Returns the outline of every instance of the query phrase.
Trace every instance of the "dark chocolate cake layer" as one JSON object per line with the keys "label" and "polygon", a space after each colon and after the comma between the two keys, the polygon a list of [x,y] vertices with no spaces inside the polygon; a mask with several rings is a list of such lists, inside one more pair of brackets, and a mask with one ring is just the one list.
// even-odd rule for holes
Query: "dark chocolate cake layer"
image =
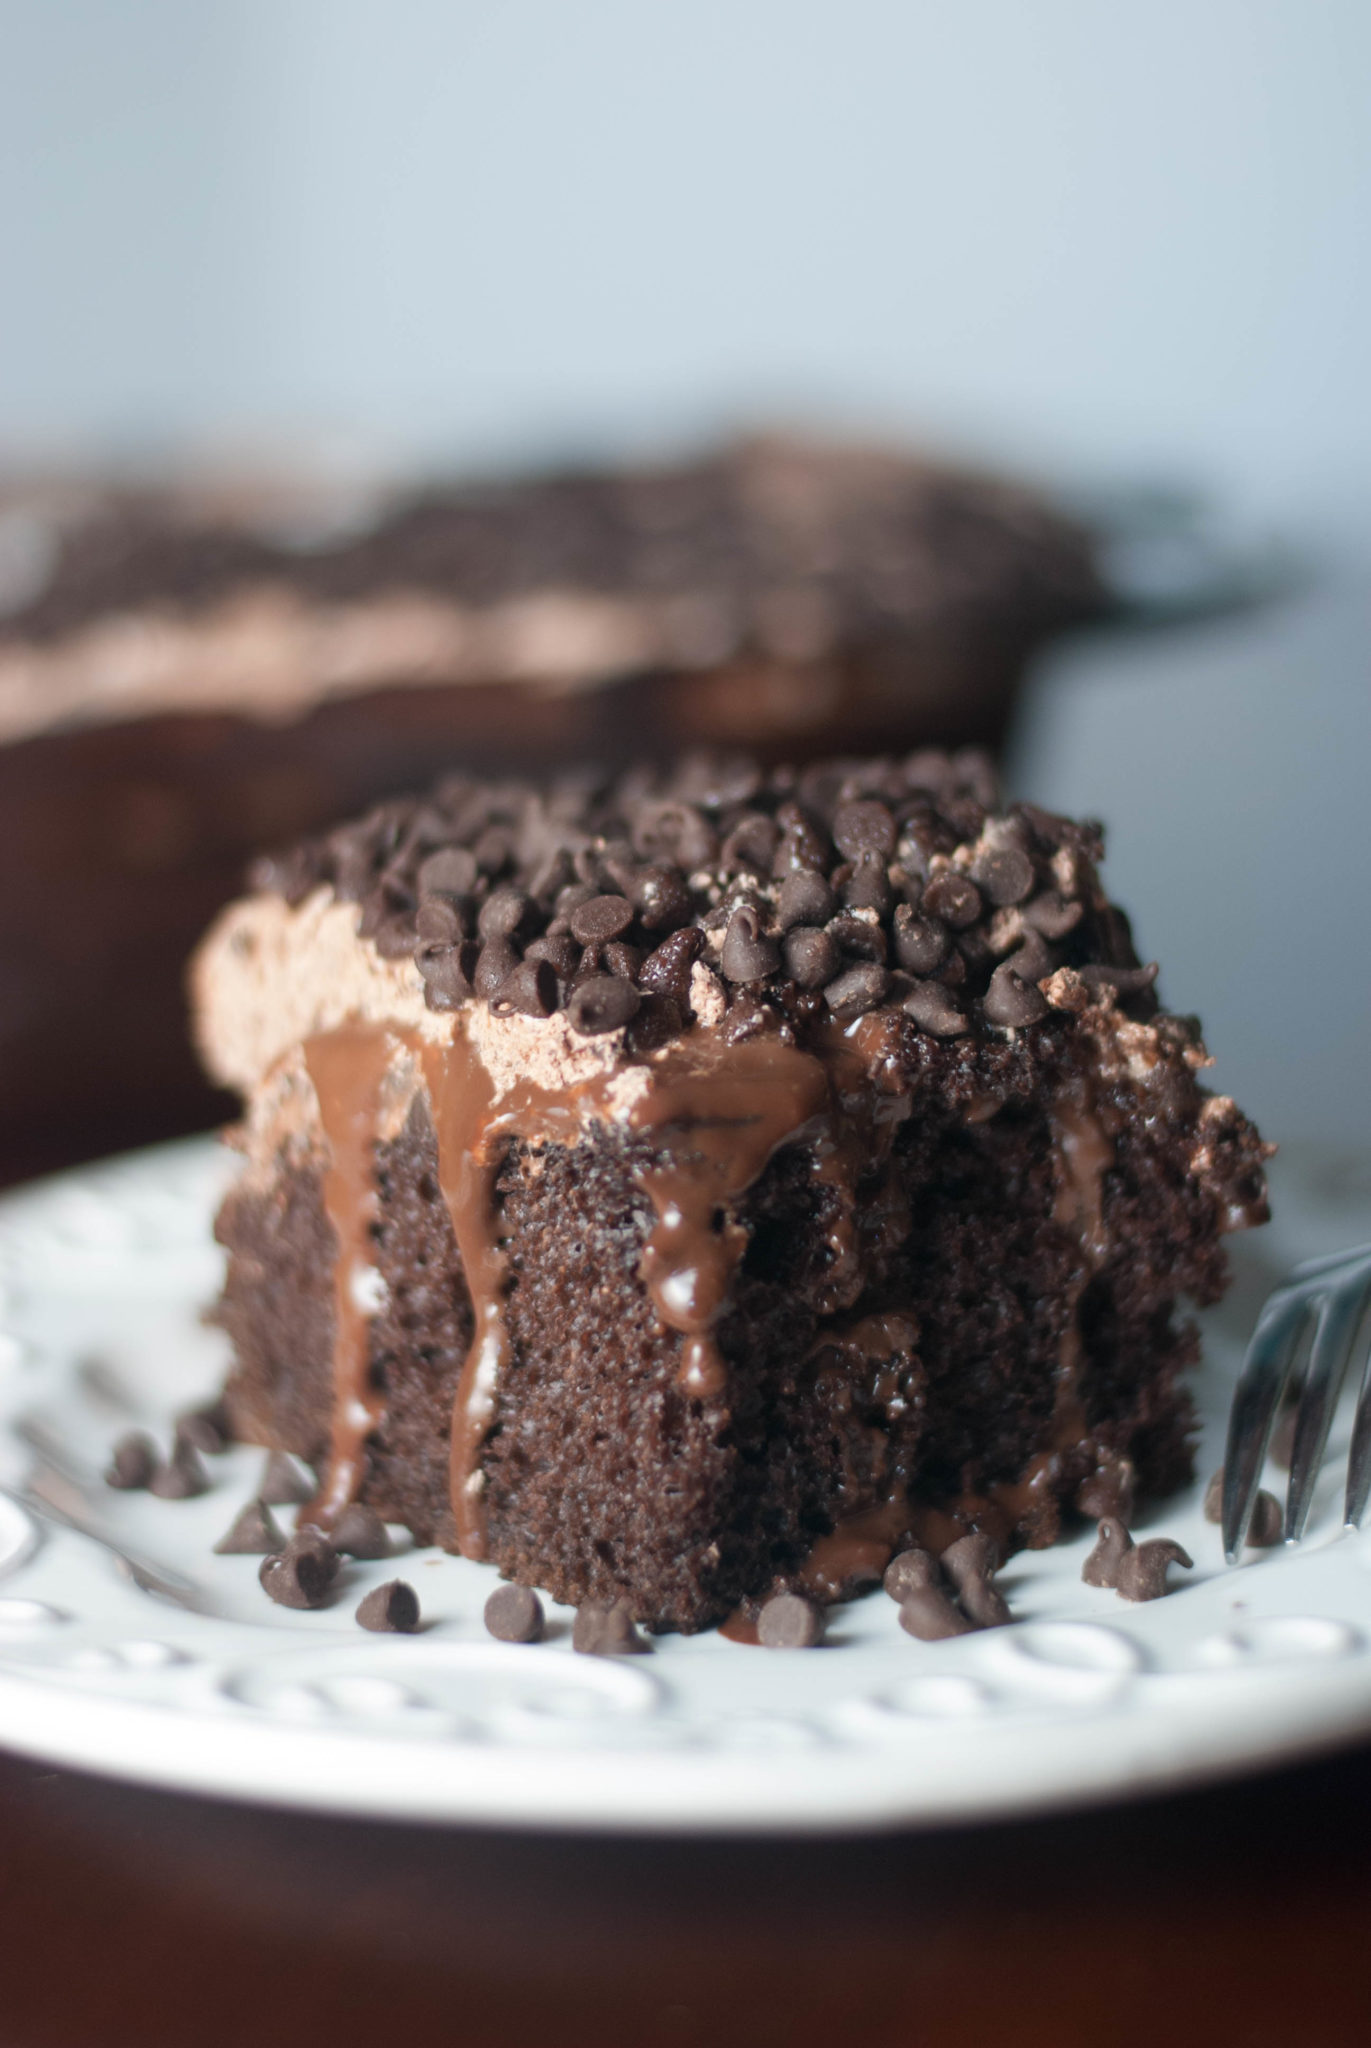
{"label": "dark chocolate cake layer", "polygon": [[838,730],[855,744],[997,743],[1026,660],[1048,635],[1109,608],[1089,535],[1029,492],[874,449],[750,442],[677,469],[573,474],[409,492],[0,490],[0,869],[14,884],[0,906],[0,1134],[11,1157],[66,1119],[75,1156],[211,1123],[226,1112],[197,1071],[186,1042],[181,963],[209,919],[235,893],[248,856],[431,779],[435,763],[459,758],[483,774],[580,758],[671,757],[693,744],[742,744],[787,757],[831,751]]}
{"label": "dark chocolate cake layer", "polygon": [[939,1547],[971,1527],[1007,1542],[1049,1543],[1064,1515],[1175,1487],[1189,1472],[1189,1405],[1179,1377],[1196,1352],[1176,1299],[1214,1300],[1225,1282],[1221,1234],[1264,1215],[1263,1144],[1232,1103],[1199,1087],[1205,1056],[1193,1021],[1166,1015],[1095,875],[1099,831],[1022,806],[997,810],[983,761],[925,755],[766,773],[743,762],[691,762],[670,782],[636,770],[612,786],[446,785],[263,866],[261,894],[225,914],[197,966],[202,1037],[213,1071],[248,1094],[247,1168],[219,1219],[231,1266],[220,1315],[237,1351],[229,1395],[241,1431],[315,1462],[324,1521],[353,1498],[567,1601],[625,1599],[653,1627],[699,1628],[779,1585],[836,1598],[871,1580],[909,1534]]}

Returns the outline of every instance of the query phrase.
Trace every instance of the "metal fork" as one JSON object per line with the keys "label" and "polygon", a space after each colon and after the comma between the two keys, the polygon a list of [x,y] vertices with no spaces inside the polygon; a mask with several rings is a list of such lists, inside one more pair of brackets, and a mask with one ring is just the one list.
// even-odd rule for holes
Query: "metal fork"
{"label": "metal fork", "polygon": [[[1302,1264],[1266,1298],[1248,1349],[1231,1406],[1223,1472],[1221,1523],[1226,1561],[1236,1563],[1247,1535],[1266,1454],[1280,1405],[1303,1359],[1308,1359],[1299,1387],[1284,1523],[1284,1542],[1296,1544],[1304,1533],[1334,1411],[1350,1363],[1365,1343],[1367,1312],[1371,1304],[1371,1245]],[[1343,1520],[1348,1528],[1358,1528],[1371,1490],[1371,1361],[1367,1361],[1358,1398],[1349,1459]]]}

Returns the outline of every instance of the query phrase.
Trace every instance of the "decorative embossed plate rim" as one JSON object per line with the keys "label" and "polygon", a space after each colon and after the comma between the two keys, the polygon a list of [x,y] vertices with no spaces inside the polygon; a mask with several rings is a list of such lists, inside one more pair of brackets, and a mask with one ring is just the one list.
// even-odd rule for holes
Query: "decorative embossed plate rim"
{"label": "decorative embossed plate rim", "polygon": [[[249,1491],[259,1455],[240,1448],[216,1463],[211,1494],[183,1504],[109,1493],[94,1476],[107,1441],[133,1419],[155,1425],[214,1385],[223,1341],[197,1321],[220,1272],[208,1219],[232,1166],[210,1141],[195,1141],[77,1172],[0,1199],[0,1742],[36,1756],[182,1790],[353,1814],[517,1826],[681,1831],[855,1828],[998,1817],[1200,1782],[1371,1732],[1371,1538],[1338,1533],[1337,1497],[1347,1418],[1335,1430],[1307,1544],[1224,1572],[1217,1531],[1201,1519],[1198,1488],[1150,1517],[1149,1527],[1178,1536],[1197,1560],[1183,1591],[1139,1609],[1079,1582],[1089,1538],[1014,1560],[1003,1579],[1019,1624],[937,1646],[910,1642],[880,1595],[836,1612],[827,1648],[769,1653],[706,1637],[661,1639],[652,1658],[606,1661],[572,1655],[567,1611],[552,1607],[553,1639],[532,1648],[493,1644],[480,1625],[491,1570],[429,1552],[353,1569],[336,1608],[303,1616],[271,1607],[256,1586],[254,1559],[214,1558],[209,1549]],[[1276,1162],[1277,1225],[1235,1248],[1235,1295],[1206,1324],[1204,1475],[1212,1468],[1241,1339],[1265,1286],[1287,1263],[1371,1234],[1371,1174],[1313,1150]],[[416,1638],[373,1638],[354,1626],[350,1611],[367,1587],[398,1572],[416,1584],[430,1625]],[[67,1470],[47,1476],[43,1512],[26,1503],[37,1438]]]}

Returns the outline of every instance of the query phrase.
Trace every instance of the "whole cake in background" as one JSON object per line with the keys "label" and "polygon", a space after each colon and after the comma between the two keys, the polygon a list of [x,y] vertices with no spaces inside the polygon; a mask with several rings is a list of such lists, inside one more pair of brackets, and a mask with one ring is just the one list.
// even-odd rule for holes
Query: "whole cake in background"
{"label": "whole cake in background", "polygon": [[1048,1544],[1071,1513],[1128,1515],[1134,1494],[1165,1494],[1189,1477],[1191,1409],[1182,1379],[1198,1348],[1176,1300],[1214,1301],[1225,1286],[1224,1233],[1265,1218],[1264,1145],[1232,1100],[1206,1092],[1197,1022],[1159,1009],[1155,981],[1098,881],[1100,829],[999,799],[983,755],[924,752],[778,768],[721,756],[538,783],[455,776],[258,865],[255,893],[222,914],[193,969],[199,1037],[210,1072],[245,1096],[244,1168],[218,1219],[230,1266],[218,1316],[235,1347],[227,1400],[239,1435],[305,1457],[319,1474],[308,1519],[327,1526],[352,1500],[570,1603],[623,1601],[652,1628],[698,1629],[787,1587],[827,1601],[862,1588],[911,1538],[936,1551],[971,1529],[1003,1546]]}
{"label": "whole cake in background", "polygon": [[746,443],[674,469],[572,474],[371,497],[278,492],[0,490],[0,867],[9,885],[0,904],[0,1142],[9,1161],[52,1154],[65,1127],[72,1157],[209,1123],[226,1112],[194,1066],[185,1031],[181,962],[211,914],[233,894],[248,855],[426,780],[457,757],[479,772],[552,766],[573,758],[672,757],[691,744],[749,745],[771,758],[813,756],[843,745],[997,742],[1026,659],[1051,633],[1110,609],[1089,534],[1030,493],[897,454],[775,441]]}

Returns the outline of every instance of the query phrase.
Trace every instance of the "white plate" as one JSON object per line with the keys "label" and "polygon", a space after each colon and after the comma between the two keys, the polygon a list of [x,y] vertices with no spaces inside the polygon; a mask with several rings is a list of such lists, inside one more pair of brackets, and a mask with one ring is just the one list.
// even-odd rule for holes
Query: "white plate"
{"label": "white plate", "polygon": [[[185,1504],[109,1492],[96,1477],[110,1440],[133,1421],[163,1428],[170,1413],[214,1389],[226,1356],[222,1339],[197,1321],[221,1271],[209,1217],[232,1168],[211,1141],[193,1141],[65,1176],[0,1200],[0,1713],[0,1742],[37,1756],[171,1787],[347,1813],[530,1826],[693,1831],[892,1825],[1007,1815],[1193,1782],[1371,1731],[1371,1537],[1343,1537],[1337,1512],[1348,1417],[1339,1419],[1306,1544],[1227,1572],[1195,1491],[1151,1516],[1148,1527],[1178,1537],[1197,1561],[1182,1590],[1142,1608],[1080,1583],[1090,1537],[1014,1559],[1001,1578],[1019,1625],[931,1646],[909,1640],[880,1594],[838,1611],[823,1650],[768,1653],[709,1635],[659,1640],[654,1656],[609,1662],[571,1653],[568,1611],[554,1608],[552,1640],[534,1647],[499,1646],[484,1635],[480,1614],[495,1572],[436,1552],[353,1568],[336,1608],[302,1615],[272,1606],[257,1588],[255,1559],[213,1557],[210,1547],[248,1495],[262,1455],[242,1448],[213,1463],[214,1490]],[[1371,1178],[1323,1154],[1277,1162],[1278,1224],[1236,1248],[1240,1279],[1227,1308],[1206,1319],[1204,1475],[1213,1469],[1241,1341],[1266,1283],[1293,1260],[1371,1237]],[[416,1585],[429,1626],[415,1638],[368,1636],[351,1618],[363,1590],[398,1571]],[[94,1533],[80,1533],[23,1503],[37,1435],[69,1463],[67,1508]],[[138,1587],[118,1552],[185,1597],[188,1606]]]}

